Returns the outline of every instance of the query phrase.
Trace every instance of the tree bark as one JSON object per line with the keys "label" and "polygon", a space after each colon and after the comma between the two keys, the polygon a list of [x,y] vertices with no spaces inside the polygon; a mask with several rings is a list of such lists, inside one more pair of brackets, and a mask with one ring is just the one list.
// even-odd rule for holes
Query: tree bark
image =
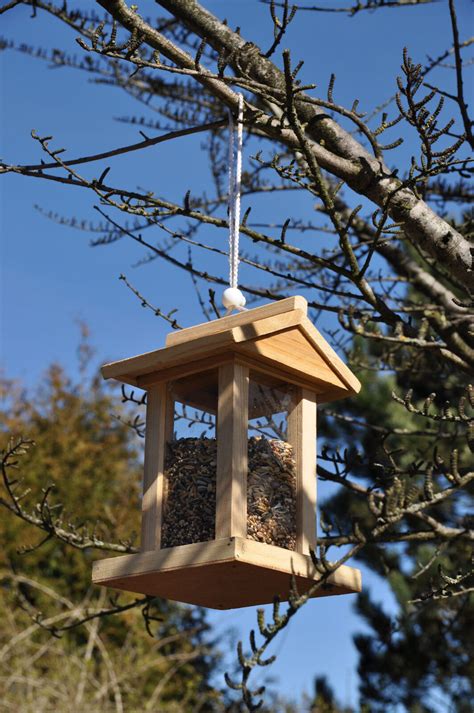
{"label": "tree bark", "polygon": [[[304,101],[304,93],[297,102],[298,115],[312,141],[316,160],[327,170],[343,180],[356,192],[368,198],[381,208],[388,204],[391,218],[401,224],[410,240],[447,268],[463,284],[474,289],[473,250],[466,239],[407,188],[400,189],[401,181],[394,177],[380,159],[373,156],[321,108]],[[195,0],[156,0],[159,4],[218,51],[229,53],[229,61],[237,75],[244,74],[267,87],[269,92],[285,92],[285,78],[283,72],[261,53],[258,47],[246,41]],[[137,30],[142,34],[146,43],[160,51],[180,67],[195,69],[194,59],[159,33],[128,7],[124,0],[98,0],[100,4],[130,31]],[[237,96],[226,84],[203,74],[198,80],[230,107],[236,108]],[[289,131],[279,133],[279,140],[294,146],[294,133]],[[275,129],[267,122],[259,127],[271,137],[275,138]]]}

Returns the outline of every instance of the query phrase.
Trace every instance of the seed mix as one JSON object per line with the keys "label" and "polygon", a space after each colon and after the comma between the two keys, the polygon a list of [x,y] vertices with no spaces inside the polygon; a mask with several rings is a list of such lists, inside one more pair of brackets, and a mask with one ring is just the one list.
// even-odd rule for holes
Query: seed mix
{"label": "seed mix", "polygon": [[[215,539],[217,444],[214,438],[182,438],[169,443],[165,465],[165,504],[162,531],[162,548]],[[284,441],[257,436],[249,438],[247,497],[247,538],[294,550],[296,539],[296,473],[292,446]]]}

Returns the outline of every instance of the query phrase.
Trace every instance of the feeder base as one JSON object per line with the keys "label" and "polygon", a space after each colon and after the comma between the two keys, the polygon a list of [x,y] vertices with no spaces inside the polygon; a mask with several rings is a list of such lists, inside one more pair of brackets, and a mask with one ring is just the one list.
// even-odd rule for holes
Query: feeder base
{"label": "feeder base", "polygon": [[[239,537],[232,537],[111,558],[94,562],[92,580],[96,584],[137,593],[150,595],[215,609],[229,609],[271,603],[276,595],[284,602],[289,596],[291,573],[295,574],[299,593],[307,591],[320,576],[314,569],[310,556]],[[313,596],[318,597],[361,592],[360,570],[342,565]]]}

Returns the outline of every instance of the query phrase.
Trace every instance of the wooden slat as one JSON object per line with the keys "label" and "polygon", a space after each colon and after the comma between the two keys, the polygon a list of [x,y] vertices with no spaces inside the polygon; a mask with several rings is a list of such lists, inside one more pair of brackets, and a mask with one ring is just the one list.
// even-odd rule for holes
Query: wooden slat
{"label": "wooden slat", "polygon": [[209,357],[202,359],[197,359],[190,362],[137,377],[137,385],[141,388],[146,389],[153,384],[165,381],[171,381],[196,374],[203,373],[216,368],[222,364],[234,360],[234,355],[232,351],[222,352],[218,355]]}
{"label": "wooden slat", "polygon": [[[310,557],[286,549],[244,538],[233,537],[218,539],[201,543],[195,543],[162,549],[157,551],[117,556],[93,562],[93,582],[98,583],[117,577],[132,577],[136,575],[161,571],[178,570],[182,568],[190,569],[198,567],[202,564],[211,564],[238,559],[269,569],[280,570],[290,575],[294,573],[300,576],[317,576]],[[346,578],[346,574],[359,573],[357,569],[342,565],[329,579],[343,584],[345,579],[347,585],[355,582],[352,576]],[[213,587],[213,582],[203,582],[202,586]]]}
{"label": "wooden slat", "polygon": [[301,317],[307,314],[307,303],[306,299],[300,296],[295,296],[225,317],[168,334],[166,340],[167,347],[188,342],[191,339],[210,336],[220,332],[247,325],[268,318],[277,317],[291,311],[296,310],[302,312]]}
{"label": "wooden slat", "polygon": [[111,557],[93,562],[93,581],[97,582],[106,580],[112,577],[126,577],[161,570],[172,570],[184,568],[191,568],[205,562],[210,563],[218,561],[231,561],[235,556],[235,538],[226,538],[199,543],[194,543],[134,554]]}
{"label": "wooden slat", "polygon": [[102,375],[105,379],[112,378],[123,381],[131,376],[135,379],[140,376],[156,371],[173,367],[179,364],[210,356],[225,351],[234,344],[234,337],[231,330],[194,340],[174,346],[159,349],[105,365],[101,369]]}
{"label": "wooden slat", "polygon": [[145,450],[142,509],[141,549],[145,551],[160,549],[164,490],[164,463],[166,438],[172,433],[173,417],[173,406],[169,397],[166,384],[164,383],[149,388],[147,400]]}
{"label": "wooden slat", "polygon": [[[211,358],[233,348],[236,343],[283,330],[298,324],[305,316],[305,311],[301,309],[292,312],[265,318],[265,310],[273,305],[244,312],[246,323],[225,328],[226,319],[245,318],[240,315],[210,322],[209,325],[201,325],[184,330],[186,339],[175,340],[170,344],[167,339],[166,347],[102,366],[101,372],[104,378],[113,378],[144,387],[151,382],[146,378],[157,372],[200,359]],[[181,335],[181,331],[167,336],[171,337]],[[291,298],[291,304],[296,300],[301,298]],[[264,313],[259,317],[257,313]]]}
{"label": "wooden slat", "polygon": [[300,309],[296,310],[264,319],[255,320],[248,324],[241,326],[234,327],[232,331],[235,343],[256,339],[267,335],[274,334],[288,330],[293,327],[297,327],[305,316],[307,314]]}
{"label": "wooden slat", "polygon": [[288,416],[288,441],[293,447],[296,469],[297,496],[296,501],[296,551],[302,554],[309,554],[310,548],[314,549],[316,545],[316,416],[317,409],[315,393],[298,387],[294,396],[291,410]]}
{"label": "wooden slat", "polygon": [[244,366],[233,362],[219,367],[219,396],[218,407],[216,501],[216,538],[239,536],[245,537],[247,530],[247,480],[248,458],[248,409],[249,369]]}
{"label": "wooden slat", "polygon": [[239,346],[239,351],[262,358],[270,360],[275,363],[284,365],[286,368],[298,371],[306,376],[330,387],[347,389],[346,385],[328,365],[300,331],[295,327],[285,331],[248,341],[243,342]]}
{"label": "wooden slat", "polygon": [[[128,555],[111,558],[93,563],[93,583],[130,591],[157,596],[198,605],[223,609],[270,603],[277,594],[283,602],[288,596],[292,573],[296,576],[298,590],[304,593],[320,576],[308,556],[270,545],[236,537],[163,549],[159,551]],[[326,596],[361,591],[361,579],[359,570],[346,566],[342,566],[330,576],[324,586],[316,591],[316,596]]]}
{"label": "wooden slat", "polygon": [[308,339],[315,349],[324,359],[330,366],[333,371],[334,371],[353,393],[359,393],[361,387],[361,383],[323,337],[312,323],[306,315],[302,320],[299,328]]}

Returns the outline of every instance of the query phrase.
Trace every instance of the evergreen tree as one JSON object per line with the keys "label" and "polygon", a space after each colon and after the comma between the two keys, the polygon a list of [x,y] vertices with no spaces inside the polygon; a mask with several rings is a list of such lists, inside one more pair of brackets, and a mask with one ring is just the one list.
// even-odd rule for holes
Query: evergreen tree
{"label": "evergreen tree", "polygon": [[[125,594],[118,597],[90,584],[91,563],[96,554],[91,550],[75,547],[57,537],[43,536],[23,519],[7,516],[0,519],[0,566],[1,586],[0,650],[4,647],[0,665],[0,697],[6,705],[20,705],[22,713],[45,713],[52,710],[66,711],[74,700],[78,710],[101,711],[124,709],[128,711],[157,710],[170,711],[195,710],[221,710],[224,704],[221,694],[211,685],[211,676],[218,666],[219,654],[210,638],[204,610],[157,599],[135,597]],[[21,501],[26,509],[54,483],[54,500],[48,505],[50,518],[70,523],[78,535],[93,530],[98,538],[124,543],[132,549],[139,523],[140,448],[134,431],[125,424],[127,417],[119,398],[102,385],[101,377],[88,378],[83,370],[81,383],[74,383],[59,365],[52,365],[38,389],[26,390],[16,383],[3,379],[0,418],[1,447],[20,434],[32,444],[22,458],[22,482],[17,484],[26,495]],[[113,616],[113,611],[123,612],[121,617]]]}
{"label": "evergreen tree", "polygon": [[[407,542],[394,548],[366,547],[358,558],[390,584],[398,609],[393,617],[365,591],[358,596],[356,609],[371,630],[369,634],[357,634],[354,640],[360,656],[358,669],[362,704],[375,713],[381,713],[401,706],[412,713],[433,713],[447,706],[455,713],[468,713],[474,706],[474,649],[470,634],[474,624],[472,575],[466,571],[470,558],[470,547],[452,538],[441,546]],[[465,390],[465,376],[445,363],[441,371],[437,361],[428,353],[419,358],[416,371],[412,370],[402,350],[392,361],[393,372],[388,376],[370,370],[365,377],[361,396],[345,406],[344,413],[330,419],[323,419],[321,425],[329,443],[333,443],[344,434],[349,439],[358,423],[354,450],[359,449],[375,464],[379,463],[392,488],[397,475],[390,471],[389,453],[397,452],[401,463],[414,464],[405,496],[415,500],[424,489],[432,487],[431,478],[436,478],[436,468],[427,477],[425,460],[435,449],[440,473],[443,464],[452,457],[453,439],[459,434],[442,422],[422,423],[419,414],[398,407],[391,397],[392,393],[405,394],[409,386],[414,401],[431,392],[449,411],[449,402],[461,399]],[[327,522],[339,522],[349,515],[367,530],[374,526],[375,518],[366,499],[351,497],[347,491],[341,490],[322,506]],[[436,518],[445,528],[463,520],[467,529],[472,526],[466,500],[453,499],[435,508]],[[356,338],[353,347],[354,360],[374,361],[380,360],[380,351]],[[457,441],[457,458],[469,462],[470,435]],[[407,302],[416,303],[421,298],[412,286],[407,292]],[[367,472],[362,463],[357,470],[362,481],[367,482]],[[463,586],[462,591],[456,591],[457,578]],[[372,482],[378,483],[376,471]],[[472,494],[472,485],[465,495]]]}
{"label": "evergreen tree", "polygon": [[350,709],[340,706],[337,701],[333,691],[325,678],[320,676],[321,677],[316,677],[314,684],[314,698],[310,707],[310,713],[351,713]]}

